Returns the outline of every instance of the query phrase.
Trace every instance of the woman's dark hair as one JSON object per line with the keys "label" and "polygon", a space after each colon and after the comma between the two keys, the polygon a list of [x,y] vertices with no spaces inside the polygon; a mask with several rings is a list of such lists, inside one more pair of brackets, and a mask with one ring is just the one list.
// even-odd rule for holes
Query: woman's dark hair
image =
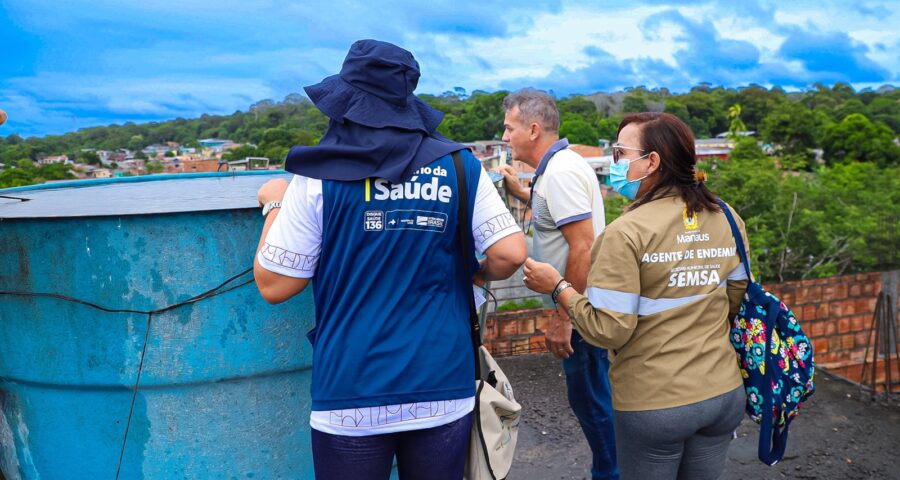
{"label": "woman's dark hair", "polygon": [[714,211],[720,210],[716,196],[705,186],[701,176],[697,179],[696,170],[695,138],[691,130],[683,121],[668,113],[659,113],[646,112],[627,115],[619,124],[617,135],[626,125],[633,124],[639,127],[641,147],[645,153],[656,151],[660,158],[660,166],[657,171],[658,179],[654,186],[634,203],[631,208],[636,208],[654,199],[658,193],[671,187],[676,188],[687,206],[688,215],[705,210]]}

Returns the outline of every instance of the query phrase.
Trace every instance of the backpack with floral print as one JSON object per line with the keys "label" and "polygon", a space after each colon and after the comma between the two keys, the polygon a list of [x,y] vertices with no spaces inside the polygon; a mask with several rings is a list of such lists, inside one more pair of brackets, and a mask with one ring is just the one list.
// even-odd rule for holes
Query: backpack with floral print
{"label": "backpack with floral print", "polygon": [[789,308],[775,296],[765,291],[759,283],[752,281],[749,263],[741,236],[730,210],[724,202],[719,199],[719,204],[729,221],[739,254],[750,281],[738,315],[732,320],[731,341],[737,353],[737,357],[747,396],[746,410],[751,419],[761,424],[758,455],[761,461],[772,466],[783,458],[787,442],[789,425],[799,411],[799,407],[814,391],[813,377],[815,368],[812,345]]}

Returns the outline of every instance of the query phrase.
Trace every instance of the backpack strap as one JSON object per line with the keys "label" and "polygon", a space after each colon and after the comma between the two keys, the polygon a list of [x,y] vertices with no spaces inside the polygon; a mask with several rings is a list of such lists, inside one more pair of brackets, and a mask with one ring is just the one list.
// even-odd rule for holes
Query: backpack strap
{"label": "backpack strap", "polygon": [[748,278],[752,283],[752,277],[749,260],[746,254],[746,250],[744,245],[743,238],[729,207],[721,198],[717,198],[717,202],[725,215],[731,228],[733,236],[735,240],[738,253],[745,268]]}
{"label": "backpack strap", "polygon": [[[452,155],[457,179],[458,201],[458,219],[457,217],[459,241],[462,253],[463,270],[468,280],[472,279],[471,262],[471,249],[470,245],[471,231],[471,225],[468,215],[468,192],[465,172],[460,154],[457,150]],[[474,301],[474,297],[471,292],[467,292],[472,342],[475,361],[475,369],[476,379],[481,379],[480,364],[478,353],[481,344],[480,323]]]}

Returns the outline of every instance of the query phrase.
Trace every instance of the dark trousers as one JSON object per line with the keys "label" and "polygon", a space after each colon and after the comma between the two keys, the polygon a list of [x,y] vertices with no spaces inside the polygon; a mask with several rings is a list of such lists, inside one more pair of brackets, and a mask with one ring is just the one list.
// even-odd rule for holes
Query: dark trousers
{"label": "dark trousers", "polygon": [[613,412],[608,374],[609,362],[606,350],[592,345],[583,340],[579,333],[573,330],[571,342],[574,353],[562,362],[566,377],[567,390],[569,403],[580,424],[592,452],[592,480],[619,479],[619,473],[617,465]]}
{"label": "dark trousers", "polygon": [[393,460],[396,454],[399,478],[403,480],[427,479],[442,480],[460,480],[463,476],[468,450],[472,418],[472,413],[449,424],[427,429],[368,436],[349,436],[335,435],[312,430],[312,448],[316,480],[387,480],[390,476]]}

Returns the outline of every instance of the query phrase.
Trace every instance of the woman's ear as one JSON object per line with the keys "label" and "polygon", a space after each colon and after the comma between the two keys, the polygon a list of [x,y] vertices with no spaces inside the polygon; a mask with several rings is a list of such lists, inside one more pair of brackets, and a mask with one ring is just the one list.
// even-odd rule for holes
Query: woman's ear
{"label": "woman's ear", "polygon": [[661,165],[661,160],[659,155],[655,150],[649,154],[648,158],[647,175],[652,174],[660,169]]}

